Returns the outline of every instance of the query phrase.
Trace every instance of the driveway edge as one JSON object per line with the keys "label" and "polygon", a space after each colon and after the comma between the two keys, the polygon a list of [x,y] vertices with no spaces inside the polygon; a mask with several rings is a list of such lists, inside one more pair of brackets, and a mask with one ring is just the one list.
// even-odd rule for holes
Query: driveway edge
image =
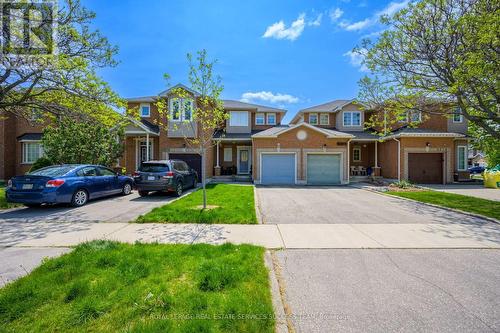
{"label": "driveway edge", "polygon": [[260,202],[257,189],[254,185],[253,187],[254,197],[255,215],[256,213],[257,224],[263,224],[263,220],[260,208]]}
{"label": "driveway edge", "polygon": [[265,261],[265,265],[269,272],[269,279],[273,306],[275,313],[275,333],[289,333],[294,332],[293,327],[290,331],[289,325],[285,311],[286,305],[282,302],[284,302],[283,288],[280,285],[279,278],[278,274],[275,269],[275,263],[273,257],[273,255],[270,250],[266,250],[264,257]]}
{"label": "driveway edge", "polygon": [[368,191],[379,194],[380,195],[388,196],[394,198],[404,200],[429,206],[434,208],[438,208],[453,212],[462,214],[467,215],[473,217],[479,218],[490,221],[495,223],[500,224],[500,220],[482,215],[461,210],[447,207],[433,204],[420,201],[408,198],[391,195],[383,192],[371,189],[364,187],[356,187],[356,188]]}

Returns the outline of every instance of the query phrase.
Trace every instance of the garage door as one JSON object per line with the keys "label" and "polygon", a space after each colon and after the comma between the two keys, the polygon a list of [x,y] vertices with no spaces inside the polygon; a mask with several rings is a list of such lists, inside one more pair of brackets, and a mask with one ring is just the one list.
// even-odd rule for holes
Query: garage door
{"label": "garage door", "polygon": [[295,154],[262,154],[261,179],[261,184],[295,184]]}
{"label": "garage door", "polygon": [[184,161],[193,169],[197,172],[198,176],[200,180],[202,175],[201,172],[201,156],[197,154],[176,154],[170,153],[169,155],[169,159],[176,159]]}
{"label": "garage door", "polygon": [[332,185],[341,183],[341,161],[340,154],[307,154],[307,184],[312,185]]}
{"label": "garage door", "polygon": [[423,184],[441,184],[443,181],[443,155],[440,153],[409,153],[408,156],[408,177],[410,182],[418,183]]}

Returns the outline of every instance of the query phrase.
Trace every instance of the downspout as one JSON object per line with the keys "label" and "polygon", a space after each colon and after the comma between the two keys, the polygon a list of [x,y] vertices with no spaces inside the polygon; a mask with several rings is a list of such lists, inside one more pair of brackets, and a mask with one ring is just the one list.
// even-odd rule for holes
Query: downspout
{"label": "downspout", "polygon": [[347,184],[350,184],[350,143],[352,140],[353,139],[349,139],[347,142]]}
{"label": "downspout", "polygon": [[400,156],[401,150],[401,143],[399,139],[393,138],[398,144],[398,157],[397,161],[398,175],[398,181],[401,181],[400,167],[401,159],[401,154]]}

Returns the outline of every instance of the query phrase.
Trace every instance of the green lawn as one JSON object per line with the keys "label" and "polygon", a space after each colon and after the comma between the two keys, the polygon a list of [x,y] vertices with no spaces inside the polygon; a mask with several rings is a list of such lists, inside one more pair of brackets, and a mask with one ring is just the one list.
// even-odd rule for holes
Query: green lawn
{"label": "green lawn", "polygon": [[213,223],[236,224],[256,224],[256,218],[254,200],[254,191],[253,186],[246,186],[226,184],[209,184],[207,187],[207,205],[217,207],[204,210],[198,208],[202,203],[202,190],[196,191],[179,200],[167,205],[153,209],[152,211],[138,218],[137,222],[184,223]]}
{"label": "green lawn", "polygon": [[194,245],[125,244],[106,241],[94,241],[79,246],[72,252],[55,259],[48,260],[26,277],[20,279],[0,290],[0,332],[260,332],[274,332],[273,311],[268,281],[268,274],[263,262],[264,248],[247,245],[238,246],[227,244],[220,246]]}
{"label": "green lawn", "polygon": [[390,191],[385,193],[392,195],[411,199],[423,202],[461,210],[464,211],[478,214],[493,218],[500,219],[500,202],[473,197],[436,191],[399,192]]}
{"label": "green lawn", "polygon": [[0,187],[0,209],[3,209],[12,208],[20,205],[16,204],[8,203],[6,200],[5,193],[5,189],[4,187]]}

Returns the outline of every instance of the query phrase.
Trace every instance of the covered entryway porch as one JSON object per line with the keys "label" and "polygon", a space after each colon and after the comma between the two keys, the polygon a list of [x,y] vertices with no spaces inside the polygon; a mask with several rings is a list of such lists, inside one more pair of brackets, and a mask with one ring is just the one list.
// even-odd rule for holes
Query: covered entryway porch
{"label": "covered entryway porch", "polygon": [[349,172],[350,182],[364,181],[372,177],[381,177],[381,169],[378,162],[378,151],[379,145],[378,138],[371,138],[359,139],[355,138],[349,142]]}
{"label": "covered entryway porch", "polygon": [[215,141],[214,158],[214,175],[217,177],[233,177],[237,176],[242,179],[251,179],[252,165],[253,158],[252,157],[252,144],[251,140],[247,138],[243,139],[230,139],[220,138]]}
{"label": "covered entryway porch", "polygon": [[125,174],[131,174],[137,170],[142,162],[157,159],[159,158],[159,127],[144,120],[140,120],[131,119],[131,123],[125,128],[125,148],[123,156],[118,163],[121,168],[125,168]]}

